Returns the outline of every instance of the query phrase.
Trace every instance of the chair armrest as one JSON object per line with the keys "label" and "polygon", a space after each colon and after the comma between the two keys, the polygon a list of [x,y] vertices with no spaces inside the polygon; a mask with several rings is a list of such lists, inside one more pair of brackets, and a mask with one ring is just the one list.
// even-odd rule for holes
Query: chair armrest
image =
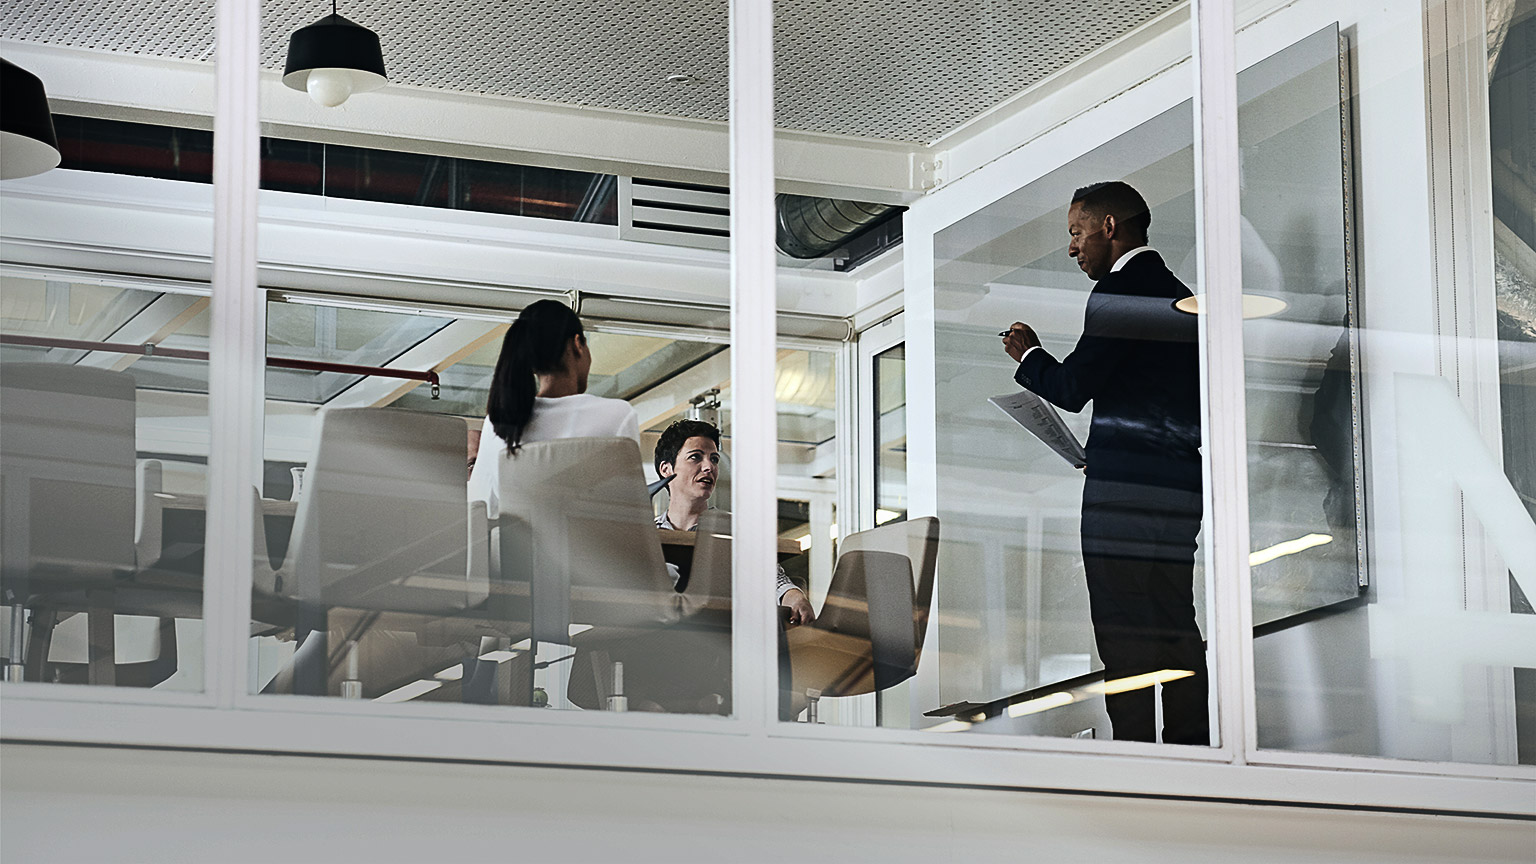
{"label": "chair armrest", "polygon": [[291,569],[285,561],[283,566],[275,570],[270,565],[264,516],[262,511],[260,494],[256,487],[252,487],[254,517],[252,555],[252,585],[256,592],[268,595],[278,595],[292,592]]}
{"label": "chair armrest", "polygon": [[467,605],[473,607],[485,602],[489,598],[490,561],[491,547],[490,528],[487,502],[479,500],[468,501],[466,551],[467,581]]}
{"label": "chair armrest", "polygon": [[160,460],[151,460],[140,461],[136,466],[137,493],[134,540],[137,567],[142,570],[156,564],[160,559],[163,548],[163,501],[156,493],[163,493],[163,466]]}

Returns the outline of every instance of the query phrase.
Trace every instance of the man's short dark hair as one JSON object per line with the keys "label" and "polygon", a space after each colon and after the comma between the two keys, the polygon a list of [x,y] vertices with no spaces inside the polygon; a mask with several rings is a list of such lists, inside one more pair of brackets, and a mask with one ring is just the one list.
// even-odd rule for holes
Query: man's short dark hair
{"label": "man's short dark hair", "polygon": [[1078,188],[1073,194],[1072,203],[1081,202],[1083,210],[1098,217],[1113,215],[1120,224],[1144,236],[1150,227],[1151,215],[1145,199],[1130,185],[1121,181],[1105,181]]}
{"label": "man's short dark hair", "polygon": [[662,462],[670,463],[675,466],[677,457],[683,446],[690,437],[704,437],[713,441],[718,449],[721,439],[720,430],[712,424],[704,421],[685,419],[674,422],[663,431],[656,446],[654,457],[654,465],[659,477]]}

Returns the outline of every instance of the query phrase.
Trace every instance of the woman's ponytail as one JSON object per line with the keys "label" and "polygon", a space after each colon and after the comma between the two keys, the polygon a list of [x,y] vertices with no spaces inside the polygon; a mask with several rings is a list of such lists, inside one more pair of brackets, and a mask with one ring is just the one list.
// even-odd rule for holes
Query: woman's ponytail
{"label": "woman's ponytail", "polygon": [[507,443],[509,452],[516,453],[527,425],[531,420],[535,403],[537,374],[557,371],[564,363],[566,346],[573,337],[584,333],[579,319],[570,308],[554,300],[540,300],[526,307],[508,330],[494,371],[487,407],[487,415],[496,434]]}

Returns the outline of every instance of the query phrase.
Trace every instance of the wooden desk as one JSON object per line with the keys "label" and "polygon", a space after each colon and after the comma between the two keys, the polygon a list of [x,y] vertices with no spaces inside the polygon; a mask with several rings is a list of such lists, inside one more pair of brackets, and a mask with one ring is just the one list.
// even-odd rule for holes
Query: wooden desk
{"label": "wooden desk", "polygon": [[[690,550],[697,544],[697,532],[674,529],[658,529],[664,547],[686,548]],[[797,540],[781,538],[777,540],[777,558],[780,562],[799,555],[803,551]]]}

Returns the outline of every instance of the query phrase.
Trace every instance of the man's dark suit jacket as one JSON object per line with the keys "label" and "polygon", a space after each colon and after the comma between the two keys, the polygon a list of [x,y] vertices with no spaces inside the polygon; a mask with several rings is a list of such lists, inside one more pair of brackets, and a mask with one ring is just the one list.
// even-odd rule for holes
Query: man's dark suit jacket
{"label": "man's dark suit jacket", "polygon": [[1062,409],[1078,413],[1091,400],[1095,406],[1086,450],[1087,457],[1085,503],[1146,495],[1160,499],[1169,489],[1199,493],[1201,486],[1200,442],[1201,438],[1198,323],[1194,316],[1174,309],[1172,303],[1191,294],[1153,250],[1131,256],[1120,270],[1099,279],[1087,303],[1083,334],[1072,352],[1060,362],[1043,349],[1030,350],[1015,373],[1016,382]]}

